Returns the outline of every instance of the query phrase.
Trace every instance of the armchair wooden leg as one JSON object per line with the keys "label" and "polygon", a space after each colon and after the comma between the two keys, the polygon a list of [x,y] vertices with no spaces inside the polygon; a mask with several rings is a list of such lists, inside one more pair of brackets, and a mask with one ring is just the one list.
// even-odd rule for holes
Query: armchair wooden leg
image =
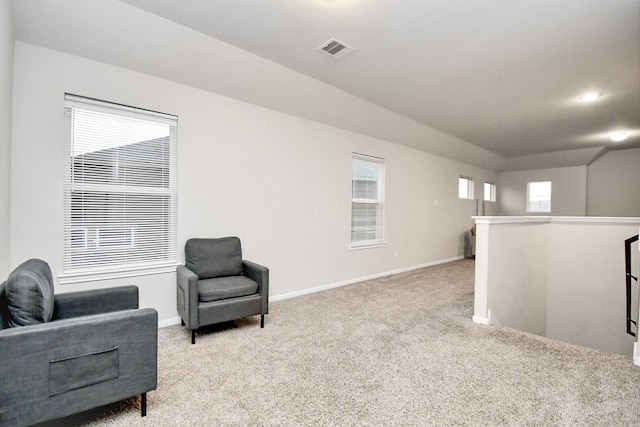
{"label": "armchair wooden leg", "polygon": [[261,314],[261,328],[264,328],[264,314]]}
{"label": "armchair wooden leg", "polygon": [[145,392],[141,394],[141,417],[145,417],[147,412],[147,393]]}
{"label": "armchair wooden leg", "polygon": [[195,344],[195,330],[191,330],[191,344]]}

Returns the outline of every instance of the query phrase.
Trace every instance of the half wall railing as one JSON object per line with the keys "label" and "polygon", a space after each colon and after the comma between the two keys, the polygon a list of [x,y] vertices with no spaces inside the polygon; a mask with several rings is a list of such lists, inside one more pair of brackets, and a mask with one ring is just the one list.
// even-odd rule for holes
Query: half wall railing
{"label": "half wall railing", "polygon": [[[639,234],[625,240],[625,273],[626,279],[626,328],[629,335],[636,337],[638,324],[636,319],[635,321],[631,318],[632,309],[633,291],[632,293],[633,284],[632,280],[635,280],[637,288],[638,281],[638,277],[632,275],[632,260],[631,253],[632,255],[631,244],[639,240]],[[635,313],[638,313],[638,307],[636,307]],[[636,333],[631,329],[636,328]]]}

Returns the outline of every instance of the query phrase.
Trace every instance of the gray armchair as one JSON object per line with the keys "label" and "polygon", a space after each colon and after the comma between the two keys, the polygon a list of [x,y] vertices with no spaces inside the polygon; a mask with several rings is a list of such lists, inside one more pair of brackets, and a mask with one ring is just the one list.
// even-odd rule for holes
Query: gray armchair
{"label": "gray armchair", "polygon": [[226,237],[214,239],[193,238],[185,243],[185,266],[177,266],[177,308],[183,323],[191,332],[191,342],[195,345],[195,330],[203,326],[261,314],[261,328],[264,328],[264,317],[268,310],[269,270],[264,266],[242,259],[241,243],[239,237]]}
{"label": "gray armchair", "polygon": [[34,259],[21,264],[0,287],[0,403],[0,426],[24,426],[64,417],[141,394],[141,415],[146,416],[146,392],[157,388],[157,341],[158,315],[155,309],[138,309],[138,287],[130,286],[59,294],[54,296],[51,271],[44,261]]}

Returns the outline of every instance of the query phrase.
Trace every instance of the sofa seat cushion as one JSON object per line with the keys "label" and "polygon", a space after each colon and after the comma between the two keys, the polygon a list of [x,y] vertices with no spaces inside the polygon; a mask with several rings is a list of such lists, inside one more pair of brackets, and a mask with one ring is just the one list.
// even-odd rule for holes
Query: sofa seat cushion
{"label": "sofa seat cushion", "polygon": [[200,280],[198,284],[198,289],[199,301],[204,302],[209,302],[251,295],[257,293],[258,287],[257,283],[243,276],[231,276],[227,277],[223,277],[210,279]]}
{"label": "sofa seat cushion", "polygon": [[5,291],[8,310],[10,314],[9,325],[11,327],[31,325],[50,321],[52,317],[54,304],[54,290],[52,274],[49,266],[46,262],[36,259],[31,259],[18,266],[9,276],[5,285]]}

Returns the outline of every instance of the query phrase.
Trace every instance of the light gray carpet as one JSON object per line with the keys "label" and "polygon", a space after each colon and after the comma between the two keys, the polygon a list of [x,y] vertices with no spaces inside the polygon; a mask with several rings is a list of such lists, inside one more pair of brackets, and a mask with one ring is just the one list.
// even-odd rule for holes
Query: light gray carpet
{"label": "light gray carpet", "polygon": [[197,335],[197,343],[191,346],[188,332],[180,326],[162,328],[159,334],[159,388],[148,395],[148,417],[140,418],[136,398],[111,408],[112,412],[88,424],[98,426],[392,426],[454,425],[485,426],[548,426],[552,425],[607,426],[640,425],[640,367],[635,367],[630,358],[555,341],[506,328],[472,324],[474,261],[464,260],[273,303],[264,330],[259,328],[259,317],[217,326]]}

